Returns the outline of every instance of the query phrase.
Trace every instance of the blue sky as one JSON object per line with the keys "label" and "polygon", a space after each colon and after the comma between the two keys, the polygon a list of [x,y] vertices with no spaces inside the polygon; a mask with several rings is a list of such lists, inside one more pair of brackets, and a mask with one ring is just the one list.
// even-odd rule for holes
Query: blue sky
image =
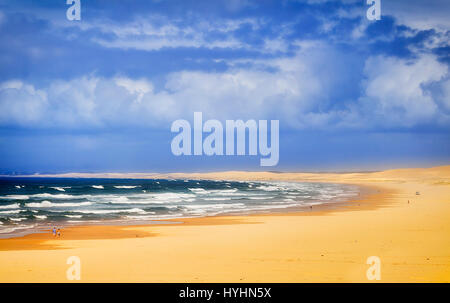
{"label": "blue sky", "polygon": [[170,149],[170,124],[177,119],[192,119],[194,111],[201,111],[206,119],[280,119],[280,162],[270,170],[288,171],[314,171],[371,170],[399,167],[442,165],[450,163],[450,34],[450,1],[381,0],[381,21],[370,21],[365,17],[368,7],[363,0],[263,0],[171,1],[81,0],[81,21],[67,21],[65,0],[39,1],[0,1],[0,159],[0,173],[68,172],[72,171],[95,172],[111,171],[124,172],[207,171],[216,170],[261,170],[258,157],[174,157]]}

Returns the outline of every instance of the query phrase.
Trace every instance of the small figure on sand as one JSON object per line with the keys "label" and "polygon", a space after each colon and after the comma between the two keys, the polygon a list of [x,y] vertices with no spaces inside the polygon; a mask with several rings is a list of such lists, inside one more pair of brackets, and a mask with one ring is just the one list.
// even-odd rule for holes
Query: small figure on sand
{"label": "small figure on sand", "polygon": [[52,232],[53,236],[56,236],[56,227],[53,227]]}
{"label": "small figure on sand", "polygon": [[59,227],[57,230],[57,236],[60,237],[61,235]]}

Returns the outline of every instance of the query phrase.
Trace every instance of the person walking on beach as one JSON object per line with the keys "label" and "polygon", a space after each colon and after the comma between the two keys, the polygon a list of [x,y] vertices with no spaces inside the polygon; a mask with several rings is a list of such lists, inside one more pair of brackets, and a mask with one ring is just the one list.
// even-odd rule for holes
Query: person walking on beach
{"label": "person walking on beach", "polygon": [[54,225],[52,232],[53,236],[56,236],[56,228]]}

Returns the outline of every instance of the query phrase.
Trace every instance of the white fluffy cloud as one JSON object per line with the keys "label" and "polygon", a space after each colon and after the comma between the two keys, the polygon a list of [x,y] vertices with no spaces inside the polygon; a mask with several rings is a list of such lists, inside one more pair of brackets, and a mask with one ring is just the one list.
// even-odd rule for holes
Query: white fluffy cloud
{"label": "white fluffy cloud", "polygon": [[298,114],[308,111],[320,101],[324,88],[310,55],[300,52],[296,57],[285,59],[276,59],[265,61],[263,67],[255,63],[253,67],[232,67],[224,72],[182,71],[168,74],[164,85],[157,90],[148,79],[132,79],[125,77],[104,78],[91,75],[66,81],[58,80],[45,87],[38,88],[20,81],[4,83],[0,88],[0,123],[26,125],[34,127],[99,127],[115,125],[164,126],[169,122],[182,117],[191,118],[193,111],[202,111],[207,116],[218,119],[240,119],[283,118],[291,125],[298,123]]}
{"label": "white fluffy cloud", "polygon": [[45,116],[46,109],[48,108],[47,95],[44,90],[37,90],[32,85],[24,84],[22,81],[8,81],[0,84],[0,120],[2,124],[7,124],[24,126],[36,124],[40,123]]}
{"label": "white fluffy cloud", "polygon": [[410,0],[406,1],[400,0],[389,0],[387,1],[382,1],[382,15],[390,15],[396,18],[399,24],[403,24],[412,28],[422,30],[433,29],[447,31],[450,27],[450,19],[447,14],[450,10],[450,1],[444,0]]}
{"label": "white fluffy cloud", "polygon": [[223,119],[279,119],[284,127],[300,128],[355,127],[410,127],[423,123],[436,123],[448,125],[450,90],[447,66],[430,55],[423,55],[417,59],[411,60],[380,56],[372,57],[367,60],[363,73],[365,77],[361,83],[353,83],[362,88],[361,96],[356,100],[348,100],[336,107],[341,100],[334,99],[338,74],[333,74],[331,70],[343,70],[334,66],[339,60],[333,58],[332,50],[318,41],[299,44],[301,50],[294,57],[244,62],[236,62],[225,72],[185,71],[174,72],[168,75],[163,85],[157,88],[149,79],[133,79],[122,76],[107,78],[90,75],[70,80],[57,80],[46,86],[38,88],[21,81],[10,81],[0,84],[0,124],[34,127],[89,128],[138,126],[167,128],[174,119],[191,118],[194,111],[203,111],[205,118]]}
{"label": "white fluffy cloud", "polygon": [[[432,83],[442,85],[441,80],[448,76],[448,66],[437,61],[436,58],[430,55],[424,55],[418,59],[412,60],[385,57],[381,56],[369,58],[366,63],[365,72],[367,79],[365,87],[365,95],[362,99],[366,106],[373,110],[373,114],[384,118],[382,121],[386,126],[412,126],[422,122],[429,122],[443,114],[436,99],[431,88]],[[447,94],[446,99],[450,98]]]}

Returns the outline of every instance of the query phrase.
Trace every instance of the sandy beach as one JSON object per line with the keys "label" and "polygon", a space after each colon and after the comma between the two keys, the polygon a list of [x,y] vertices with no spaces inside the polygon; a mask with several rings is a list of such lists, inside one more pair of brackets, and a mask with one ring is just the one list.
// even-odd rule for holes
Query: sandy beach
{"label": "sandy beach", "polygon": [[63,229],[61,238],[55,240],[50,233],[33,234],[18,238],[0,240],[0,282],[72,282],[66,279],[67,257],[76,256],[81,260],[81,282],[370,282],[366,276],[368,256],[378,256],[381,262],[381,282],[450,282],[450,166],[429,168],[401,169],[370,173],[344,173],[340,174],[316,173],[224,172],[220,173],[147,175],[136,174],[138,178],[188,178],[238,180],[277,180],[327,182],[353,184],[365,187],[369,191],[359,198],[334,208],[319,208],[304,212],[245,215],[172,220],[183,223],[139,226],[82,226]]}

